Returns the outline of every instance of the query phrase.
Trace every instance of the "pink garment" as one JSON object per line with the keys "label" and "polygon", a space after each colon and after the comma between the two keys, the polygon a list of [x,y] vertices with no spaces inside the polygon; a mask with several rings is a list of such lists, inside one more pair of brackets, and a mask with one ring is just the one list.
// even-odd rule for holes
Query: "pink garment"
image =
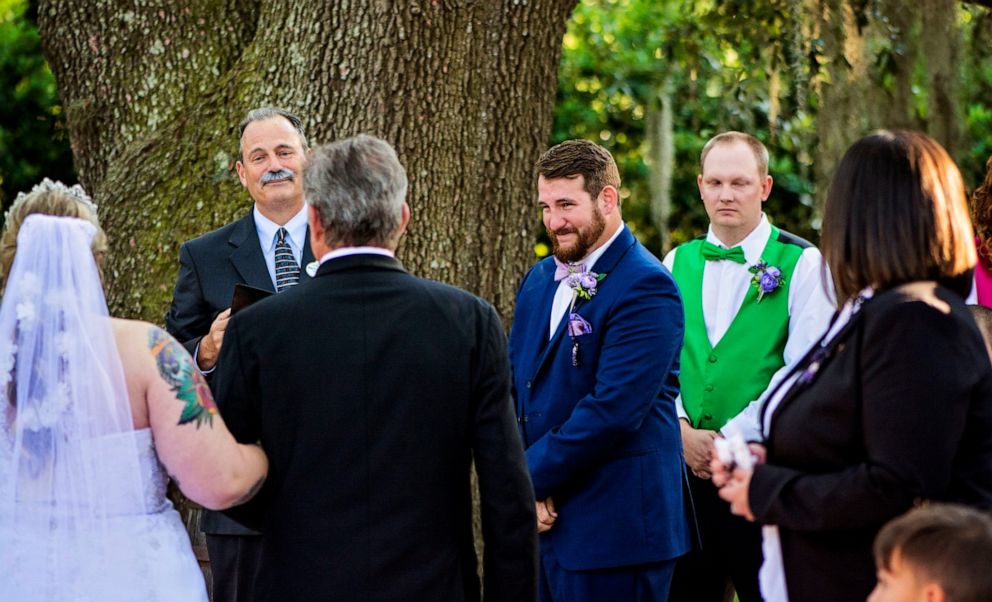
{"label": "pink garment", "polygon": [[986,246],[982,243],[980,239],[976,238],[976,245],[978,252],[978,262],[975,267],[974,277],[977,296],[977,304],[992,308],[992,259]]}

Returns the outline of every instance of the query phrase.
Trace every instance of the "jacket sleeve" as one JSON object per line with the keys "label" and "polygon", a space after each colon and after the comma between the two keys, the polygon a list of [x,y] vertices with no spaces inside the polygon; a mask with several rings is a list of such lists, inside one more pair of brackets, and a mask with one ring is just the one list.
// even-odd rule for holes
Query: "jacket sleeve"
{"label": "jacket sleeve", "polygon": [[[254,354],[244,352],[245,343],[239,327],[239,315],[231,320],[225,334],[225,343],[221,349],[220,357],[224,362],[218,361],[218,369],[211,384],[219,411],[227,427],[238,442],[248,444],[261,441],[261,403],[258,393],[260,387],[257,381],[257,366]],[[268,492],[268,482],[249,503],[222,511],[226,516],[249,528],[260,530]]]}
{"label": "jacket sleeve", "polygon": [[204,298],[199,274],[193,256],[189,250],[187,242],[180,247],[179,259],[180,266],[170,307],[165,317],[165,329],[182,344],[193,356],[201,338],[208,332],[213,319],[212,310]]}
{"label": "jacket sleeve", "polygon": [[487,305],[478,335],[480,353],[473,366],[475,408],[473,426],[473,444],[474,460],[479,482],[481,516],[484,546],[485,599],[510,602],[535,599],[537,590],[537,539],[534,495],[524,458],[522,443],[517,431],[510,394],[510,374],[505,335],[496,311]]}
{"label": "jacket sleeve", "polygon": [[861,341],[854,342],[860,355],[858,375],[837,375],[854,379],[852,399],[836,399],[837,404],[858,404],[862,428],[863,449],[841,450],[837,452],[858,459],[842,470],[824,473],[808,473],[788,467],[765,464],[755,468],[749,489],[751,510],[760,522],[803,531],[873,527],[908,509],[916,499],[940,498],[947,489],[971,398],[971,391],[979,376],[973,354],[969,353],[968,335],[952,315],[921,301],[898,303],[879,316],[867,317]]}
{"label": "jacket sleeve", "polygon": [[525,451],[537,499],[546,499],[563,485],[603,460],[615,447],[639,429],[655,403],[664,380],[671,371],[682,346],[684,325],[681,299],[673,279],[662,270],[639,274],[632,282],[615,283],[628,288],[607,314],[606,323],[598,326],[604,330],[593,392],[579,400],[564,423],[546,433]]}

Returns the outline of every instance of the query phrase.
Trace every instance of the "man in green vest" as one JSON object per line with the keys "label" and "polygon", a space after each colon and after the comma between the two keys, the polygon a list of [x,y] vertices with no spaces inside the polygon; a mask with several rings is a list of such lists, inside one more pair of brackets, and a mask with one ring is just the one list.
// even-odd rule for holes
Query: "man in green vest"
{"label": "man in green vest", "polygon": [[770,224],[761,209],[772,188],[767,149],[753,135],[725,131],[709,140],[701,152],[701,173],[696,180],[710,222],[708,234],[673,249],[663,262],[673,273],[682,295],[685,314],[685,342],[681,354],[681,399],[678,407],[686,462],[690,470],[689,483],[696,512],[702,548],[682,558],[677,566],[670,597],[671,601],[716,602],[731,599],[734,589],[741,602],[761,601],[757,575],[762,561],[760,527],[732,515],[708,478],[712,441],[723,432],[741,432],[747,440],[760,440],[755,400],[784,374],[784,367],[797,360],[821,336],[835,308],[824,282],[821,254],[808,242]]}

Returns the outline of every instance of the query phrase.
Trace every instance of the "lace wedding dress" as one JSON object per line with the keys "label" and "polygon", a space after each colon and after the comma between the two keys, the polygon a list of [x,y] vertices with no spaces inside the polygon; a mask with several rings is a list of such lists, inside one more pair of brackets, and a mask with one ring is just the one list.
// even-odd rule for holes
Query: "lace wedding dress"
{"label": "lace wedding dress", "polygon": [[[107,536],[93,540],[85,530],[74,529],[71,520],[55,526],[77,534],[58,538],[58,545],[47,545],[49,532],[33,533],[26,529],[12,529],[0,523],[0,590],[0,601],[92,601],[207,602],[205,584],[180,516],[166,496],[168,477],[156,456],[150,429],[134,431],[135,439],[129,436],[109,436],[93,443],[83,452],[95,459],[106,459],[130,452],[135,441],[139,446],[139,466],[145,475],[143,492],[126,486],[102,493],[108,502]],[[7,440],[0,448],[10,450],[11,441]],[[137,499],[129,499],[136,493],[140,493]]]}
{"label": "lace wedding dress", "polygon": [[134,430],[124,373],[90,245],[96,230],[87,220],[32,214],[25,219],[18,234],[17,251],[0,308],[0,602],[206,602],[205,585],[180,518],[165,495],[168,478],[157,457],[150,429]]}

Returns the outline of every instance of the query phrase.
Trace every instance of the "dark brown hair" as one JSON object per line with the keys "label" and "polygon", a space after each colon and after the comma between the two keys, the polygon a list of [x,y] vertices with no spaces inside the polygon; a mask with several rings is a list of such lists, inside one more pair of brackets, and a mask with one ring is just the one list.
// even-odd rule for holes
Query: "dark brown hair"
{"label": "dark brown hair", "polygon": [[602,146],[586,140],[575,139],[563,142],[549,149],[541,155],[536,165],[538,174],[546,179],[572,178],[581,175],[584,179],[584,189],[594,200],[606,185],[619,189],[621,181],[617,166],[611,154]]}
{"label": "dark brown hair", "polygon": [[715,146],[719,144],[731,144],[735,142],[741,142],[748,146],[754,155],[758,168],[759,176],[763,179],[768,175],[769,155],[767,149],[758,139],[751,135],[743,132],[733,131],[728,131],[716,135],[709,140],[704,146],[700,155],[700,173],[702,173],[706,157]]}
{"label": "dark brown hair", "polygon": [[974,190],[971,200],[972,214],[976,231],[981,243],[992,256],[992,156],[990,156],[986,164],[987,170],[984,181],[979,187]]}
{"label": "dark brown hair", "polygon": [[937,142],[923,134],[909,131],[882,131],[858,140],[847,150],[833,177],[825,205],[821,249],[832,273],[839,305],[852,298],[869,285],[881,291],[911,281],[932,280],[950,283],[970,282],[970,274],[977,260],[962,178],[958,169],[947,153]]}
{"label": "dark brown hair", "polygon": [[987,602],[992,600],[992,538],[992,518],[987,513],[962,506],[949,504],[934,504],[916,508],[886,524],[875,539],[874,553],[877,566],[890,571],[893,555],[897,553],[920,579],[939,583],[949,602]]}

